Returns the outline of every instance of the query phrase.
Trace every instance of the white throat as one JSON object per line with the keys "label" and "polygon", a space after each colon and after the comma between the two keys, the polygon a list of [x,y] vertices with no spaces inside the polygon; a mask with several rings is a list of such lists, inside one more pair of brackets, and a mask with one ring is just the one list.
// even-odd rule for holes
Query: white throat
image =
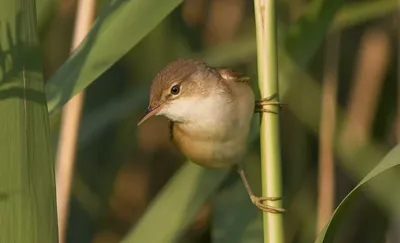
{"label": "white throat", "polygon": [[167,117],[173,121],[189,123],[206,122],[213,122],[217,121],[226,114],[228,106],[227,105],[229,101],[221,95],[210,95],[206,97],[185,97],[179,98],[171,102],[161,109],[157,115],[163,115]]}

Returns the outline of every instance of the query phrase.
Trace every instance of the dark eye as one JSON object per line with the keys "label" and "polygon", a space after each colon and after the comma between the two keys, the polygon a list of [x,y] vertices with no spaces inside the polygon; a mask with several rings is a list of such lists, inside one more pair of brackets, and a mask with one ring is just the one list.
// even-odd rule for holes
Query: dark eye
{"label": "dark eye", "polygon": [[170,91],[172,95],[176,95],[179,94],[180,90],[180,85],[174,85],[171,89]]}

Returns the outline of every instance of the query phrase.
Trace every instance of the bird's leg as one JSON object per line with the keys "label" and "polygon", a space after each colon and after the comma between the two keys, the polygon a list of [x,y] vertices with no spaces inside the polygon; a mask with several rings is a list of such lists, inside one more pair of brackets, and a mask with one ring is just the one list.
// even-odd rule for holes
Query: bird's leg
{"label": "bird's leg", "polygon": [[276,93],[268,97],[262,99],[255,102],[255,112],[261,113],[262,112],[272,113],[276,114],[278,113],[269,109],[265,108],[265,106],[272,105],[277,106],[280,108],[287,104],[285,104],[278,101],[273,101],[273,99],[277,97],[277,95]]}
{"label": "bird's leg", "polygon": [[274,201],[281,200],[281,197],[259,197],[255,196],[248,182],[242,166],[241,165],[237,165],[237,171],[239,174],[243,182],[247,192],[253,204],[263,211],[273,213],[281,213],[285,212],[285,210],[281,208],[277,208],[264,204],[264,202],[269,201]]}

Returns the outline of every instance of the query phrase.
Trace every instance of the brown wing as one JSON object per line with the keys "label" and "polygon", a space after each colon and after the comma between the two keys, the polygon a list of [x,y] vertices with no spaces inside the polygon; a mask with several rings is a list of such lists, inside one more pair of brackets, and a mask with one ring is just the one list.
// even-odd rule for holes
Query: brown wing
{"label": "brown wing", "polygon": [[230,69],[226,68],[215,68],[218,73],[220,74],[223,79],[233,81],[235,82],[248,83],[250,78],[241,73],[235,72]]}

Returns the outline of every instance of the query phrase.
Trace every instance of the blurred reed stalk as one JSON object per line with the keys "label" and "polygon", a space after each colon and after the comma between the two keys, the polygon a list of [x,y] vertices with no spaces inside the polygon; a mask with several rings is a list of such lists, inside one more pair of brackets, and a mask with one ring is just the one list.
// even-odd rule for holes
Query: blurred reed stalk
{"label": "blurred reed stalk", "polygon": [[[361,40],[360,50],[356,67],[354,84],[349,95],[350,99],[346,116],[344,127],[340,137],[340,145],[344,151],[355,148],[367,142],[370,137],[372,126],[376,111],[377,103],[378,103],[385,74],[387,73],[388,63],[390,52],[390,41],[388,35],[384,30],[377,28],[371,28],[365,32]],[[353,146],[348,146],[350,144]]]}
{"label": "blurred reed stalk", "polygon": [[318,185],[318,212],[316,233],[318,234],[324,227],[330,218],[332,214],[334,206],[335,184],[334,173],[335,175],[334,164],[334,155],[333,151],[336,120],[336,108],[337,86],[338,67],[339,61],[340,39],[339,33],[336,32],[327,37],[325,52],[325,66],[322,89],[321,122],[319,136],[319,162]]}
{"label": "blurred reed stalk", "polygon": [[[71,183],[73,176],[74,165],[79,126],[84,99],[84,90],[76,95],[65,105],[63,109],[59,140],[56,161],[56,176],[57,198],[58,217],[59,237],[59,242],[61,243],[65,241],[65,235],[68,218],[68,209],[71,190]],[[89,31],[93,22],[95,11],[95,0],[79,0],[77,6],[77,15],[71,52],[77,48]]]}
{"label": "blurred reed stalk", "polygon": [[[255,8],[255,15],[257,42],[258,76],[261,97],[265,98],[275,94],[277,95],[277,101],[279,101],[278,82],[277,50],[276,39],[275,0],[254,0]],[[281,176],[281,162],[280,151],[279,128],[279,109],[275,107],[271,107],[271,109],[276,109],[277,114],[272,114],[264,113],[261,117],[260,139],[261,147],[262,190],[262,195],[269,197],[279,197],[282,195]],[[264,234],[264,242],[277,243],[284,243],[283,224],[283,218],[282,214],[274,214],[263,212]],[[267,202],[274,207],[282,207],[281,201]]]}

